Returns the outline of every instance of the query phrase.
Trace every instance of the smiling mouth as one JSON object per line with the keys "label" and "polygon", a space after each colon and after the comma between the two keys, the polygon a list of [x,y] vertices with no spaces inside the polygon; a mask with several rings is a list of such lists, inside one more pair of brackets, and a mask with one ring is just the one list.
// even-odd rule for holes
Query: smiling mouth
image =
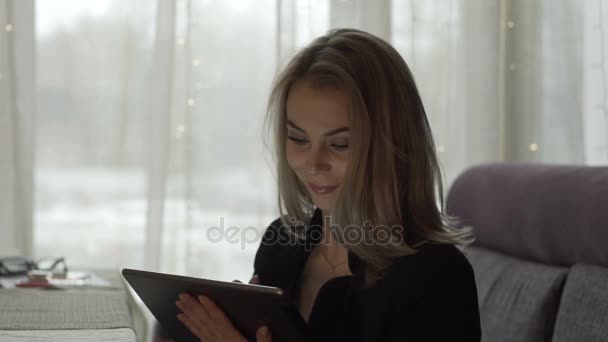
{"label": "smiling mouth", "polygon": [[309,183],[308,184],[309,188],[315,193],[321,195],[330,193],[336,190],[338,188],[337,184],[336,186],[319,186]]}

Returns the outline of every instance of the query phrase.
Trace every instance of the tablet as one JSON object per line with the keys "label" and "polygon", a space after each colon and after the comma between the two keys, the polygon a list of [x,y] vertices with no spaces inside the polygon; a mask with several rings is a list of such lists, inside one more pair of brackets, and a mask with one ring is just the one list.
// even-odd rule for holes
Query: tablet
{"label": "tablet", "polygon": [[273,342],[281,342],[288,341],[301,342],[308,341],[306,323],[283,289],[275,287],[211,280],[129,269],[122,269],[122,275],[148,308],[162,327],[176,342],[187,341],[200,341],[175,317],[181,312],[174,303],[179,300],[178,295],[186,292],[196,296],[205,295],[212,299],[226,314],[231,320],[234,325],[248,341],[256,341],[256,331],[261,325],[266,325],[271,329]]}

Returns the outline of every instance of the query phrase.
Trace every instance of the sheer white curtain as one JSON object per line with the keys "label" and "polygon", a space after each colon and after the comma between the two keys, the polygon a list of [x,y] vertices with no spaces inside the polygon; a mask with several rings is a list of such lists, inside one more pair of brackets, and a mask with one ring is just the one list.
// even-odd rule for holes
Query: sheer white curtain
{"label": "sheer white curtain", "polygon": [[134,0],[78,1],[56,0],[0,0],[0,255],[19,253],[32,256],[63,255],[76,267],[135,267],[231,280],[248,278],[261,231],[277,216],[272,158],[264,149],[260,130],[269,88],[274,74],[301,46],[333,27],[355,27],[370,31],[392,42],[410,65],[422,93],[448,183],[468,166],[487,161],[523,161],[596,165],[608,163],[608,116],[606,62],[608,5],[603,1],[547,0],[532,1],[442,0],[295,0],[163,1]]}
{"label": "sheer white curtain", "polygon": [[[34,4],[32,0],[16,2],[0,1],[0,256],[8,255],[27,254],[32,253],[32,240],[31,229],[33,216],[32,167],[34,134],[33,133],[33,117],[35,109],[34,74],[34,65],[35,45],[33,28],[34,20],[33,14]],[[22,23],[23,27],[16,27],[15,22]]]}
{"label": "sheer white curtain", "polygon": [[[257,246],[255,237],[276,216],[273,178],[264,152],[260,131],[268,88],[277,66],[277,5],[275,1],[233,1],[211,2],[189,1],[30,1],[27,9],[23,2],[2,0],[2,8],[2,89],[2,190],[1,196],[2,210],[2,255],[17,253],[32,256],[65,255],[69,264],[76,267],[135,267],[223,278],[244,277],[251,272],[251,257]],[[206,236],[210,226],[237,227],[250,233],[249,237],[234,236],[218,239]],[[30,44],[29,50],[19,45]],[[27,163],[31,154],[34,163]]]}
{"label": "sheer white curtain", "polygon": [[549,0],[527,1],[488,1],[484,0],[420,1],[392,1],[392,41],[408,62],[418,82],[434,131],[441,160],[449,183],[467,166],[486,161],[510,161],[598,165],[608,163],[608,118],[606,61],[608,38],[604,33],[608,19],[608,4],[604,1]]}

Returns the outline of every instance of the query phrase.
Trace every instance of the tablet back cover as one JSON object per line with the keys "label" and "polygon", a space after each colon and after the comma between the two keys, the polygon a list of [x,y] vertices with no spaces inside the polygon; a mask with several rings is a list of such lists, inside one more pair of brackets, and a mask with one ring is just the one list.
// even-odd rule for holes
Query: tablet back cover
{"label": "tablet back cover", "polygon": [[181,312],[174,303],[179,300],[178,295],[185,292],[195,295],[205,295],[211,298],[226,314],[247,340],[256,342],[255,333],[258,327],[262,325],[268,325],[272,332],[273,342],[282,342],[286,341],[301,342],[308,341],[305,321],[281,289],[272,287],[218,281],[180,276],[129,269],[123,269],[122,274],[160,324],[176,342],[187,341],[200,341],[175,317]]}

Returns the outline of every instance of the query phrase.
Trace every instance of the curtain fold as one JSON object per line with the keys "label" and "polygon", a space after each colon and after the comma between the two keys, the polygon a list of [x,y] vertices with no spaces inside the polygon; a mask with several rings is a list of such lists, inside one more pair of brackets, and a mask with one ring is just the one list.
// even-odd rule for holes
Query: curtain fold
{"label": "curtain fold", "polygon": [[4,0],[0,2],[0,73],[0,195],[0,236],[0,256],[13,255],[32,256],[33,192],[33,159],[34,151],[32,147],[34,140],[33,120],[36,103],[34,88],[35,69],[34,64],[35,49],[33,0],[18,1]]}
{"label": "curtain fold", "polygon": [[582,74],[582,87],[580,91],[582,95],[582,113],[585,153],[585,162],[592,165],[606,165],[608,161],[608,4],[604,1],[598,0],[596,1],[584,1],[574,2],[583,11],[581,21],[583,34],[581,43],[583,47],[582,58],[583,67]]}
{"label": "curtain fold", "polygon": [[147,203],[146,218],[144,268],[159,271],[163,254],[162,241],[164,222],[164,216],[169,160],[170,134],[170,126],[173,100],[174,60],[173,46],[175,45],[175,3],[171,1],[157,1],[155,41],[153,45],[151,70],[148,83],[155,85],[147,87],[146,115],[148,128],[148,133],[146,141],[148,159],[147,176]]}

